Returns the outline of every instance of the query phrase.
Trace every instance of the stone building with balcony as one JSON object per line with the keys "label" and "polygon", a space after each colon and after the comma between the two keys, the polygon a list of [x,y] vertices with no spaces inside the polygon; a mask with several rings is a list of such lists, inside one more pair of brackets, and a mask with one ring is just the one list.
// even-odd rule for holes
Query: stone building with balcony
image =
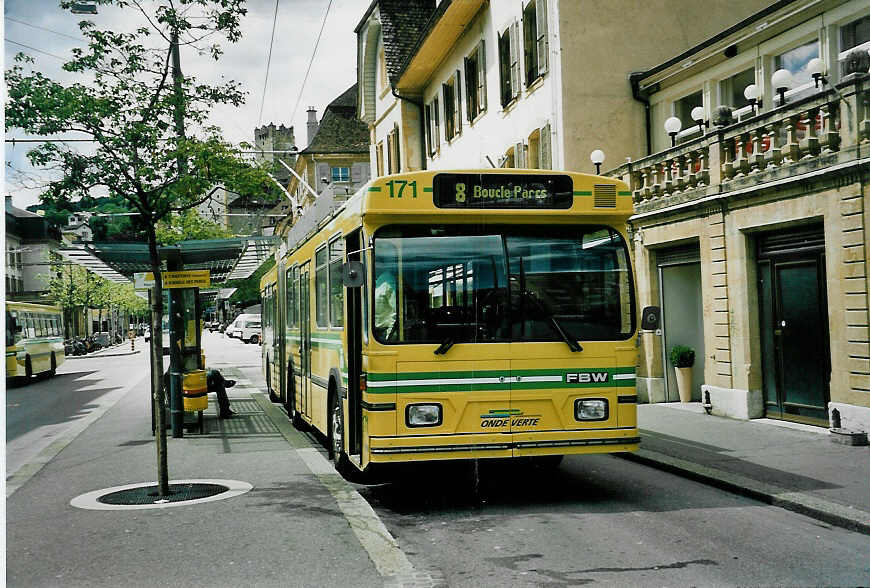
{"label": "stone building with balcony", "polygon": [[[632,96],[627,72],[648,69],[766,6],[771,0],[742,0],[702,3],[683,0],[644,4],[631,0],[614,0],[596,3],[574,0],[373,0],[356,28],[359,116],[369,127],[372,171],[376,175],[425,169],[509,167],[567,169],[590,172],[589,152],[600,147],[610,155],[638,157],[647,153],[644,132],[645,113]],[[666,17],[659,4],[667,4],[667,13],[679,18]]]}
{"label": "stone building with balcony", "polygon": [[[637,272],[638,306],[655,305],[662,307],[662,330],[643,332],[637,382],[639,395],[652,403],[678,399],[667,351],[677,344],[695,348],[693,399],[710,405],[712,413],[741,418],[766,417],[863,431],[870,431],[870,327],[868,323],[868,248],[870,244],[870,74],[870,5],[859,0],[778,1],[683,53],[630,77],[638,108],[646,112],[645,138],[650,153],[609,171],[631,185],[636,212],[629,223]],[[633,151],[614,152],[617,160]]]}

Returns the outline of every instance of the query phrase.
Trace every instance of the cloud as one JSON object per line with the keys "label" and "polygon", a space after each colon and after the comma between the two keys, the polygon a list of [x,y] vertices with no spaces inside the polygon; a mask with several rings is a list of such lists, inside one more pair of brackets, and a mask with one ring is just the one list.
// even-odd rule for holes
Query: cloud
{"label": "cloud", "polygon": [[[221,42],[224,54],[217,62],[187,46],[181,53],[182,72],[203,82],[238,81],[248,93],[246,104],[239,108],[224,107],[216,108],[210,121],[223,129],[225,137],[232,142],[253,141],[254,128],[259,124],[294,125],[297,146],[305,147],[307,108],[313,105],[321,116],[324,108],[356,81],[356,37],[353,31],[369,4],[369,0],[333,0],[307,83],[303,89],[302,84],[329,0],[279,0],[268,80],[265,93],[266,67],[275,10],[275,0],[251,0],[247,5],[248,14],[242,21],[243,37],[238,43]],[[4,6],[5,24],[5,39],[26,44],[45,53],[28,50],[9,42],[5,42],[5,67],[9,68],[16,53],[23,51],[33,56],[40,71],[49,77],[63,83],[80,82],[82,77],[62,71],[62,61],[44,53],[66,57],[78,43],[64,35],[81,38],[78,23],[82,18],[63,11],[54,0],[7,0]],[[142,24],[141,15],[133,11],[101,6],[99,15],[87,16],[100,28],[122,30]],[[12,194],[15,205],[23,208],[38,201],[38,191],[18,186],[7,170],[6,192]],[[13,153],[7,144],[6,161],[12,160],[15,166],[29,167],[18,154],[23,149],[19,143]],[[23,137],[21,133],[12,131],[7,136]],[[146,1],[144,6],[155,6]]]}

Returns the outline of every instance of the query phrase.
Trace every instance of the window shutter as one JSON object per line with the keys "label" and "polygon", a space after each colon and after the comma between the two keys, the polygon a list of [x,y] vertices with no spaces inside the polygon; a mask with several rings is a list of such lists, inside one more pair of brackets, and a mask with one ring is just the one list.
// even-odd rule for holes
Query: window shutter
{"label": "window shutter", "polygon": [[469,122],[473,120],[474,114],[473,110],[474,110],[471,100],[472,93],[470,84],[475,83],[470,74],[470,67],[471,61],[467,56],[464,60],[464,66],[466,85],[465,99],[466,111],[466,117]]}
{"label": "window shutter", "polygon": [[424,106],[426,141],[427,154],[431,155],[433,151],[432,132],[433,123],[432,114],[432,107],[431,103]]}
{"label": "window shutter", "polygon": [[388,133],[387,138],[387,174],[393,173],[393,160],[392,137],[392,133]]}
{"label": "window shutter", "polygon": [[485,49],[484,42],[482,39],[478,47],[477,56],[478,93],[478,113],[486,110],[487,99],[486,92],[486,72]]}
{"label": "window shutter", "polygon": [[528,10],[528,5],[523,7],[522,29],[523,41],[523,60],[525,75],[525,85],[528,87],[534,81],[535,77],[534,73],[535,69],[535,65],[533,62],[533,54],[532,49],[537,40],[533,36],[532,28],[534,24],[531,18],[531,11]]}
{"label": "window shutter", "polygon": [[541,169],[552,169],[551,135],[550,124],[548,123],[540,129],[540,134],[539,147],[540,151],[539,158],[539,164]]}
{"label": "window shutter", "polygon": [[510,27],[510,36],[509,40],[511,63],[510,75],[511,89],[511,96],[514,97],[518,96],[520,91],[520,73],[519,50],[519,24],[515,21]]}
{"label": "window shutter", "polygon": [[514,149],[515,155],[514,161],[515,165],[515,168],[526,168],[526,159],[525,154],[524,143],[521,141],[516,144]]}
{"label": "window shutter", "polygon": [[548,49],[548,36],[547,13],[547,0],[537,0],[536,9],[537,33],[537,44],[538,74],[542,75],[548,71],[548,62],[549,58]]}
{"label": "window shutter", "polygon": [[454,116],[455,124],[455,134],[460,134],[462,125],[461,120],[461,74],[460,70],[456,70],[454,78],[455,106],[455,112]]}
{"label": "window shutter", "polygon": [[439,118],[440,114],[439,103],[437,96],[433,101],[433,105],[435,125],[433,141],[436,152],[440,147],[440,123]]}

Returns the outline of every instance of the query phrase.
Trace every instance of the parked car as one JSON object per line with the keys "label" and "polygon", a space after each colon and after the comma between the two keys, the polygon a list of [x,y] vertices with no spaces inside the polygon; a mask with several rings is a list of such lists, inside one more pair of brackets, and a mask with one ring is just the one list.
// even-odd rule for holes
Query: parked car
{"label": "parked car", "polygon": [[[235,320],[226,330],[227,335],[231,337],[236,337],[243,340],[249,340],[253,331],[256,330],[257,340],[259,340],[260,332],[261,314],[240,314]],[[256,323],[256,326],[251,325],[249,328],[247,323]]]}
{"label": "parked car", "polygon": [[242,324],[239,330],[239,338],[246,343],[252,343],[256,344],[260,342],[261,338],[261,320],[260,315],[256,315],[257,319],[245,319]]}

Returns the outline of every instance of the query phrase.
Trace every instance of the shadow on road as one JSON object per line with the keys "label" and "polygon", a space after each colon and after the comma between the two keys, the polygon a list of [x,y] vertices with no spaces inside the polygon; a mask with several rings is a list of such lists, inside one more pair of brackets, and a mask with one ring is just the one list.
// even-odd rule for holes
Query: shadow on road
{"label": "shadow on road", "polygon": [[39,426],[58,424],[80,419],[97,406],[92,401],[121,386],[92,388],[101,381],[98,377],[88,378],[99,372],[93,370],[63,373],[41,381],[33,380],[27,385],[6,389],[6,441],[9,442]]}

